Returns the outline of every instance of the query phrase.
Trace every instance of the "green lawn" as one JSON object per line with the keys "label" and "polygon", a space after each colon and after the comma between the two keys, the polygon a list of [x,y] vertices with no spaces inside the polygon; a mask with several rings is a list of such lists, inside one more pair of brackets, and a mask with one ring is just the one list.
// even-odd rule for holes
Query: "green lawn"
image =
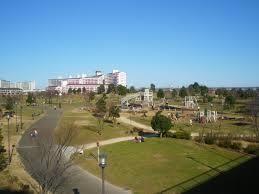
{"label": "green lawn", "polygon": [[[251,123],[241,121],[229,120],[222,120],[224,121],[219,121],[215,123],[207,123],[205,127],[206,131],[210,133],[211,129],[215,132],[229,133],[234,134],[254,134],[254,130],[252,125],[251,124]],[[188,122],[183,121],[177,122],[176,122],[174,126],[173,125],[172,130],[185,130],[191,132],[198,132],[202,130],[202,128],[201,124],[195,122],[194,121],[192,126],[190,126]],[[152,117],[151,116],[143,117],[140,115],[133,115],[127,117],[133,121],[149,126],[151,126],[151,121]]]}
{"label": "green lawn", "polygon": [[[244,156],[240,159],[227,165],[224,164],[240,157],[241,154],[212,146],[202,145],[189,141],[173,139],[167,139],[151,138],[153,139],[148,139],[143,143],[123,142],[103,147],[101,150],[108,154],[108,165],[105,171],[105,175],[109,182],[120,186],[124,188],[128,188],[134,191],[134,193],[157,193],[198,175],[207,171],[208,174],[195,178],[200,181],[204,181],[218,174],[213,168],[222,165],[224,165],[217,170],[227,170],[236,165],[248,159],[248,157]],[[100,170],[95,160],[86,160],[87,155],[89,155],[89,151],[82,156],[79,155],[78,164],[92,173],[100,176]],[[187,188],[195,186],[195,181],[190,181],[181,186]],[[169,190],[168,193],[178,192],[182,191],[180,187],[176,187]],[[90,151],[96,154],[96,149]]]}
{"label": "green lawn", "polygon": [[[97,134],[98,128],[98,122],[96,118],[89,112],[84,110],[80,111],[79,108],[74,108],[77,107],[81,107],[74,104],[75,105],[65,105],[64,110],[64,112],[61,120],[60,123],[61,124],[65,122],[73,122],[78,126],[79,130],[77,136],[73,139],[72,144],[73,145],[78,145],[95,142],[97,141],[109,139],[117,137],[127,136],[129,134],[125,133],[128,132],[133,129],[132,128],[131,126],[126,125],[122,123],[114,124],[105,122],[103,128],[101,135]],[[58,135],[62,134],[62,128],[61,130],[58,126],[56,131]]]}

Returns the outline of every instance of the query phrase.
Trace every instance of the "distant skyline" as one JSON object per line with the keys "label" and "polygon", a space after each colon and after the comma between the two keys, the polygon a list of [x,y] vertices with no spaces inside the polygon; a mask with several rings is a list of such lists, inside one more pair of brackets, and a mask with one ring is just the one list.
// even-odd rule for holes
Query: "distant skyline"
{"label": "distant skyline", "polygon": [[36,86],[42,88],[47,86],[47,79],[62,76],[75,75],[85,73],[92,76],[97,69],[109,74],[114,69],[126,72],[128,77],[128,86],[133,85],[137,87],[149,86],[152,82],[158,87],[170,87],[187,86],[195,81],[213,87],[234,87],[259,86],[259,0],[177,0],[123,0],[95,1],[79,0],[75,1],[59,0],[54,1],[50,0],[41,1],[29,0],[2,0],[0,4],[0,78],[13,81],[36,80]]}

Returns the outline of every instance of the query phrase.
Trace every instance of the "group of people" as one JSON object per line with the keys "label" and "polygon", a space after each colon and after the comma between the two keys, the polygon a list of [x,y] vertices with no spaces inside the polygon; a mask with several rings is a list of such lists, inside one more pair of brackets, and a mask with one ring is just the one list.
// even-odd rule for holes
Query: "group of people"
{"label": "group of people", "polygon": [[135,142],[138,143],[144,142],[144,137],[143,136],[139,137],[136,136],[134,139]]}
{"label": "group of people", "polygon": [[34,128],[30,134],[31,137],[37,137],[38,135],[38,131],[35,129]]}

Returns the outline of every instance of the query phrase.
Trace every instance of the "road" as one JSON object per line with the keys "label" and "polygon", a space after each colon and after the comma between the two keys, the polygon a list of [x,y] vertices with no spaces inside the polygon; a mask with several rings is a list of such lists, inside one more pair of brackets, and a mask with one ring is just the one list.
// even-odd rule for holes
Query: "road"
{"label": "road", "polygon": [[[77,189],[82,194],[101,194],[101,179],[93,175],[79,167],[80,166],[73,165],[69,170],[68,174],[73,173],[73,176],[66,177],[66,182],[61,187],[57,193],[68,194],[74,194],[73,189]],[[40,169],[39,164],[40,164],[39,159],[40,154],[39,152],[40,148],[39,148],[37,143],[34,139],[30,137],[30,130],[27,130],[23,135],[19,143],[17,151],[18,151],[22,159],[26,158],[30,160],[30,164],[29,164],[23,160],[24,165],[26,170],[36,179],[37,179],[33,174],[37,173],[37,169]],[[53,136],[54,129],[55,129],[62,114],[62,112],[58,110],[53,110],[49,109],[45,117],[44,117],[31,126],[31,128],[37,128],[39,134],[37,138],[41,141],[47,140]],[[127,194],[131,193],[131,191],[123,189],[106,182],[105,185],[105,192],[108,194]]]}

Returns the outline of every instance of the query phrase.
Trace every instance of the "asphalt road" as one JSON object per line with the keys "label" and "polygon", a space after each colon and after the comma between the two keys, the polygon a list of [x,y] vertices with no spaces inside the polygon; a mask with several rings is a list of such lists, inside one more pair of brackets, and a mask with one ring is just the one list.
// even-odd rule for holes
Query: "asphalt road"
{"label": "asphalt road", "polygon": [[[25,132],[20,141],[17,150],[23,159],[27,158],[23,162],[26,169],[38,182],[41,182],[34,174],[41,170],[46,170],[41,168],[39,159],[41,154],[39,153],[40,149],[35,138],[30,137],[30,133],[32,128],[36,128],[39,133],[37,137],[39,141],[46,141],[53,136],[53,132],[62,114],[62,111],[49,109],[45,117],[44,117],[31,126],[31,128]],[[70,168],[66,174],[70,175],[66,177],[63,177],[67,179],[64,183],[56,193],[73,194],[76,188],[80,194],[101,194],[101,179],[93,175],[82,169],[78,166],[75,165]],[[105,194],[127,194],[131,192],[105,182]],[[29,160],[31,162],[26,162]]]}

